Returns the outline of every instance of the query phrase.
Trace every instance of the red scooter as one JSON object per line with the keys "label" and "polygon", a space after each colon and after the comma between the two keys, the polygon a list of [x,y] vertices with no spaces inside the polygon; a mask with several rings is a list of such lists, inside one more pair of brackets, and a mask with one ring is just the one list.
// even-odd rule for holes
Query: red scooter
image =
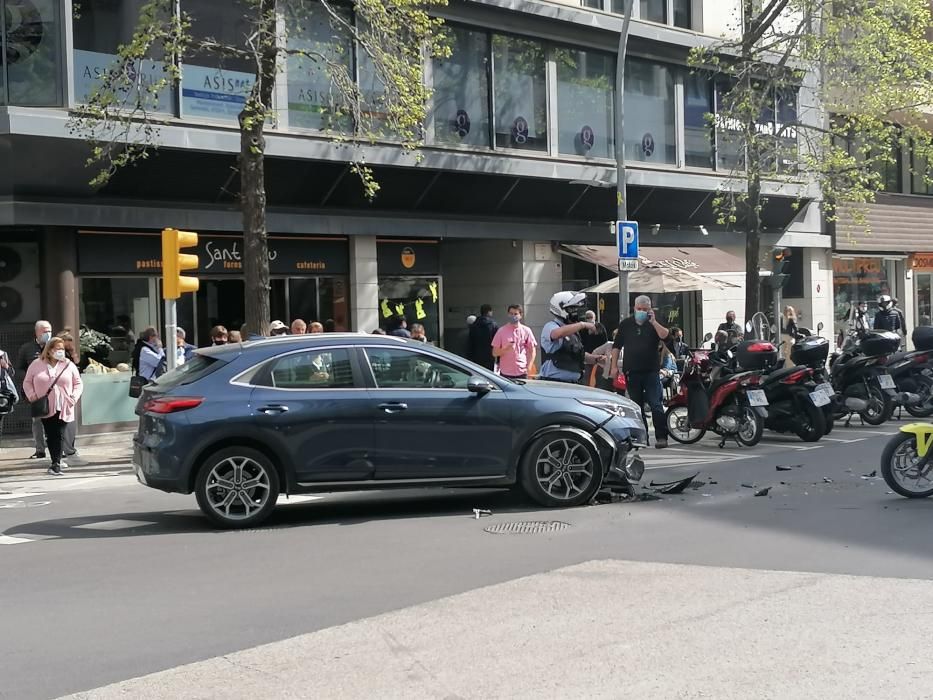
{"label": "red scooter", "polygon": [[682,444],[695,444],[710,430],[722,437],[718,447],[723,448],[729,439],[734,439],[738,444],[751,447],[761,440],[767,415],[767,398],[762,390],[756,389],[761,379],[760,371],[731,372],[729,366],[732,356],[732,350],[715,350],[697,349],[690,351],[678,393],[667,402],[666,423],[671,438]]}

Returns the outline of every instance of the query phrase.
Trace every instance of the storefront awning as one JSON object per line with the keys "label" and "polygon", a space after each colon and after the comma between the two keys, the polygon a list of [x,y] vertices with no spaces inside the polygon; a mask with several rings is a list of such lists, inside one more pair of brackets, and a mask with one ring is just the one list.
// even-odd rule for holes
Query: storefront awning
{"label": "storefront awning", "polygon": [[[670,267],[658,266],[656,267],[643,267],[637,271],[629,273],[629,290],[634,293],[645,293],[656,294],[698,291],[711,288],[721,289],[738,288],[738,285],[707,275],[696,274],[686,270]],[[583,290],[584,293],[599,294],[613,294],[618,292],[618,278],[613,278]]]}
{"label": "storefront awning", "polygon": [[[650,267],[669,267],[703,275],[726,273],[744,272],[745,268],[744,260],[715,247],[680,247],[644,246],[640,249],[643,266]],[[562,251],[567,254],[601,266],[618,274],[618,255],[616,246],[572,245],[562,245]]]}

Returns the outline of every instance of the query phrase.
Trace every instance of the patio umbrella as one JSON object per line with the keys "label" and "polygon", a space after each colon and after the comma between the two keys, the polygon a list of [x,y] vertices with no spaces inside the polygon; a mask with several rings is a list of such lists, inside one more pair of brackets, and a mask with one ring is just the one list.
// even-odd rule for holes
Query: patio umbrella
{"label": "patio umbrella", "polygon": [[[655,294],[694,291],[698,291],[709,288],[722,289],[739,287],[740,286],[708,275],[698,274],[685,270],[664,265],[651,265],[650,261],[646,267],[643,259],[641,268],[636,272],[629,273],[629,288],[631,292],[651,293]],[[586,293],[609,294],[618,293],[618,278],[613,278],[581,291]]]}

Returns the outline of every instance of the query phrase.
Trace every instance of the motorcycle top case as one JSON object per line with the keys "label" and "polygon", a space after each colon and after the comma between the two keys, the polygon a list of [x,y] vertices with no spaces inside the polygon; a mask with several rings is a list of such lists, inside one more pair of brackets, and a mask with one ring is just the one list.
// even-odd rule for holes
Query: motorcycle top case
{"label": "motorcycle top case", "polygon": [[791,353],[791,361],[796,365],[805,365],[811,368],[818,369],[823,368],[829,355],[830,344],[828,339],[817,336],[813,336],[799,340],[792,346]]}
{"label": "motorcycle top case", "polygon": [[896,352],[900,346],[901,341],[900,337],[897,333],[889,331],[872,331],[859,341],[859,350],[863,353],[868,356],[884,355]]}
{"label": "motorcycle top case", "polygon": [[776,347],[770,342],[758,340],[748,340],[740,343],[735,352],[735,358],[740,368],[744,370],[761,370],[770,368],[776,363],[778,352]]}
{"label": "motorcycle top case", "polygon": [[933,326],[920,326],[915,328],[911,336],[912,342],[914,346],[917,350],[928,351],[933,350]]}

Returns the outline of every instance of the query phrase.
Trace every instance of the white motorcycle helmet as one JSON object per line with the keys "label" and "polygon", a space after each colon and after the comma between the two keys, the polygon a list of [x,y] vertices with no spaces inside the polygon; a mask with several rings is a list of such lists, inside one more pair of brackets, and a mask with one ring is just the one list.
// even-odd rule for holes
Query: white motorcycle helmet
{"label": "white motorcycle helmet", "polygon": [[878,299],[878,305],[881,310],[886,311],[890,309],[893,305],[893,298],[889,295],[881,295]]}
{"label": "white motorcycle helmet", "polygon": [[586,303],[586,295],[581,292],[562,291],[555,294],[551,297],[549,304],[550,311],[553,315],[562,320],[568,321],[580,314],[585,309]]}

